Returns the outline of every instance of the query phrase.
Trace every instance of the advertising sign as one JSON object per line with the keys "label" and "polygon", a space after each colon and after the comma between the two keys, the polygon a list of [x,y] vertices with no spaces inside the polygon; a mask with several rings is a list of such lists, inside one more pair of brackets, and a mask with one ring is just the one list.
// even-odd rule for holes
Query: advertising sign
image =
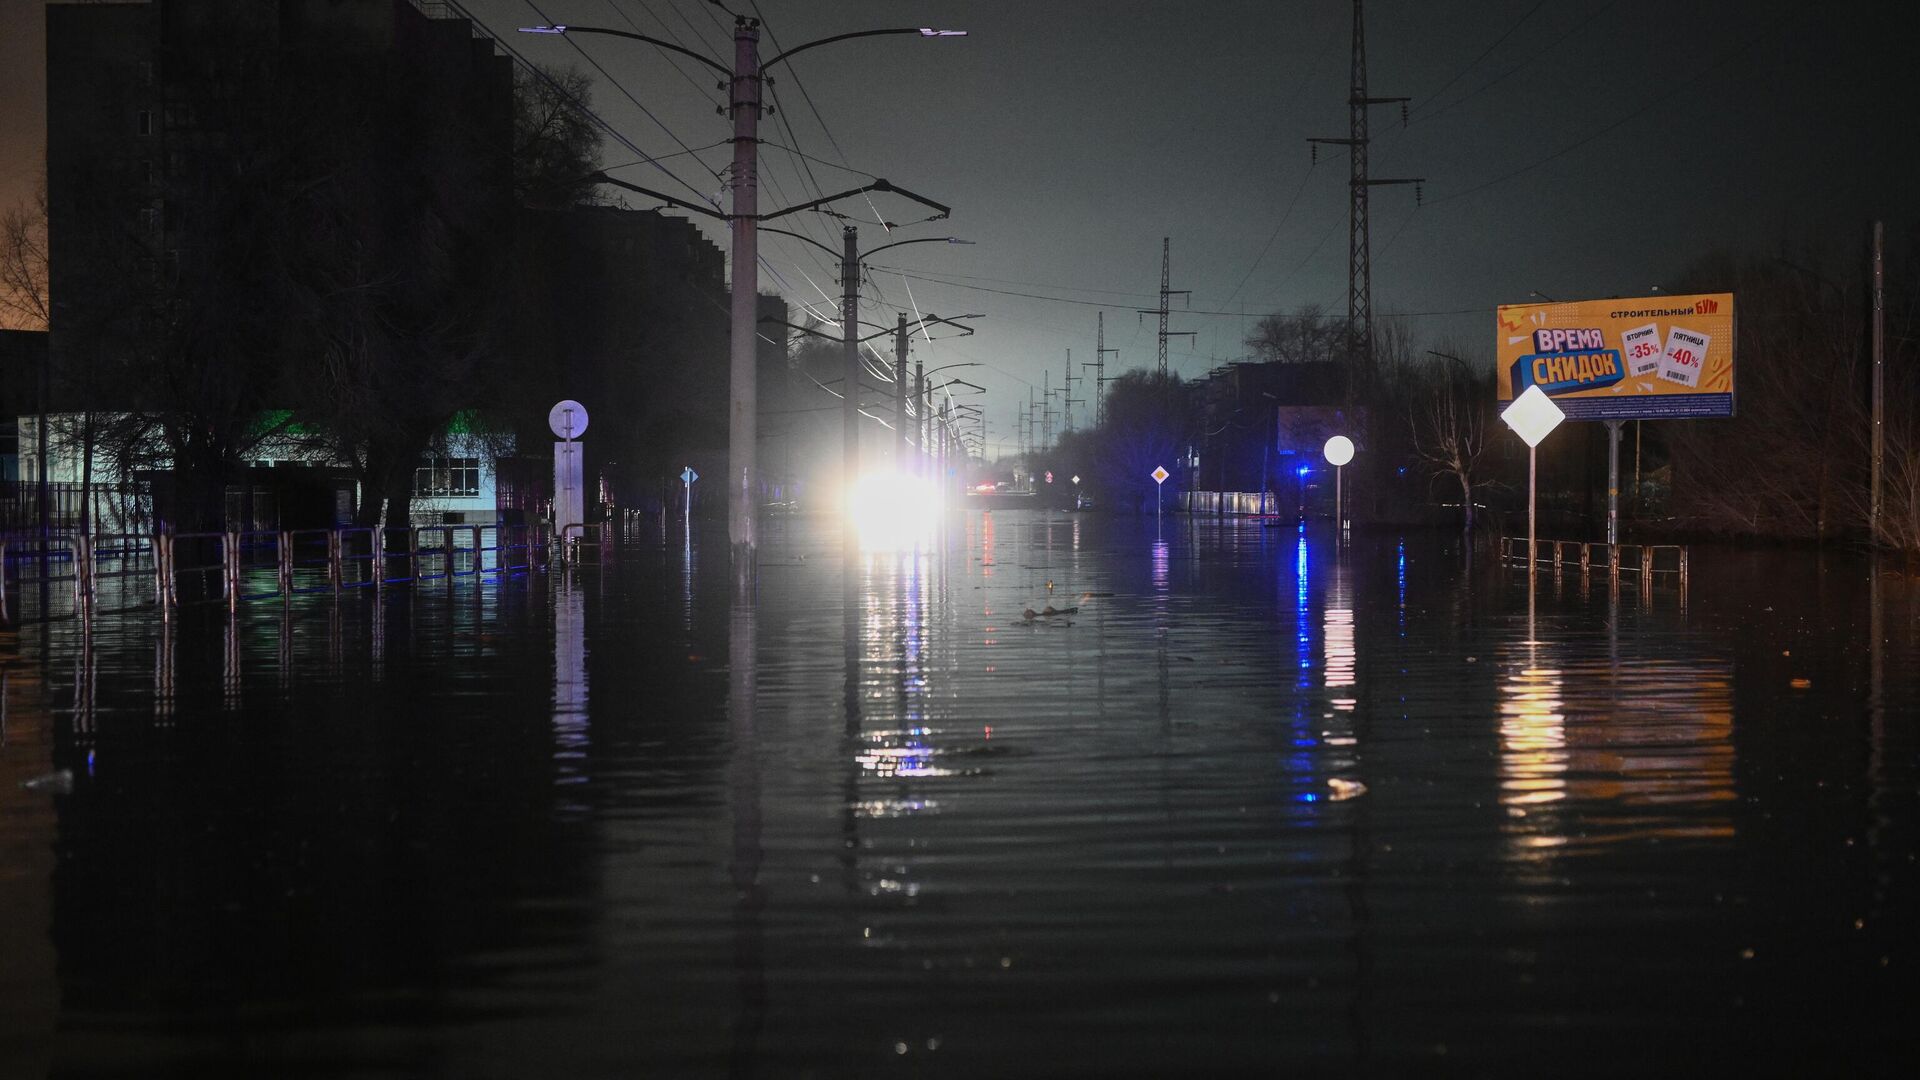
{"label": "advertising sign", "polygon": [[1509,403],[1530,386],[1538,386],[1573,420],[1610,420],[1732,416],[1734,412],[1734,296],[1728,293],[1499,306],[1497,310],[1498,398]]}

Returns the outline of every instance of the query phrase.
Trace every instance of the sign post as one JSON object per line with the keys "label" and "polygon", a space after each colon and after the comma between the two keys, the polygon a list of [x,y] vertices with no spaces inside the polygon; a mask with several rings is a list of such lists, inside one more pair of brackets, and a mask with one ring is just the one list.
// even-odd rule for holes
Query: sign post
{"label": "sign post", "polygon": [[1171,474],[1162,466],[1157,466],[1150,475],[1156,483],[1156,535],[1159,531],[1161,522],[1161,490],[1165,481]]}
{"label": "sign post", "polygon": [[1535,572],[1536,556],[1536,539],[1537,445],[1566,418],[1566,413],[1537,385],[1527,387],[1501,414],[1501,419],[1529,445],[1529,516],[1527,557],[1530,578]]}
{"label": "sign post", "polygon": [[686,466],[680,475],[685,489],[685,517],[690,527],[691,515],[691,491],[693,483],[699,478],[699,474],[690,466]]}
{"label": "sign post", "polygon": [[555,445],[553,497],[554,527],[564,550],[567,527],[584,523],[583,470],[579,445],[576,441],[588,427],[588,411],[577,401],[566,399],[555,404],[549,412],[549,428],[563,441]]}

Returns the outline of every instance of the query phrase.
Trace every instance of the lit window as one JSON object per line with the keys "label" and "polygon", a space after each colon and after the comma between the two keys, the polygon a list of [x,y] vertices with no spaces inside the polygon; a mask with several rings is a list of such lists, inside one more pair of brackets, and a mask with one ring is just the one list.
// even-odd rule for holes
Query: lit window
{"label": "lit window", "polygon": [[480,495],[480,462],[478,458],[432,456],[416,468],[415,495],[419,497],[474,497]]}

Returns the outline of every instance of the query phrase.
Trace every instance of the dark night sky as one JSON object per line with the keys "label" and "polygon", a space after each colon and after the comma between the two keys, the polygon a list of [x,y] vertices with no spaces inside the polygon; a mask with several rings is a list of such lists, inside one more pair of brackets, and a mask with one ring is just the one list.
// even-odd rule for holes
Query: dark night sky
{"label": "dark night sky", "polygon": [[[1095,312],[1103,307],[1122,369],[1153,363],[1153,332],[1132,310],[1155,305],[1161,236],[1173,237],[1173,281],[1206,313],[1174,317],[1174,328],[1200,331],[1193,345],[1174,339],[1173,368],[1188,377],[1240,355],[1251,316],[1312,301],[1345,313],[1346,159],[1336,147],[1311,168],[1305,137],[1346,135],[1350,5],[1343,0],[1091,4],[874,0],[759,0],[780,47],[854,29],[919,24],[969,29],[968,39],[883,38],[830,45],[775,73],[780,103],[822,189],[854,187],[842,161],[954,206],[954,220],[906,229],[899,236],[962,235],[977,247],[921,245],[882,254],[876,262],[949,284],[876,269],[867,300],[940,312],[986,314],[972,339],[933,342],[927,364],[984,361],[966,377],[986,385],[995,440],[1012,441],[1014,403],[1072,348],[1076,364],[1093,358]],[[1911,134],[1914,94],[1891,77],[1912,28],[1903,6],[1882,0],[1814,4],[1705,0],[1486,0],[1477,4],[1379,0],[1367,6],[1370,93],[1414,97],[1410,128],[1392,105],[1374,109],[1373,175],[1428,177],[1421,209],[1409,187],[1373,189],[1374,309],[1410,317],[1419,335],[1485,351],[1492,306],[1540,292],[1559,298],[1642,294],[1709,248],[1821,247],[1833,277],[1849,273],[1875,213],[1901,238],[1913,222],[1911,195],[1894,204],[1897,145]],[[513,27],[550,21],[635,29],[729,58],[723,12],[692,0],[467,0],[465,7],[530,60],[588,65],[575,43],[652,111],[655,123],[600,74],[595,108],[646,155],[666,155],[726,139],[711,72],[628,40],[515,36]],[[0,0],[0,201],[19,197],[38,158],[40,20],[33,0]],[[766,237],[761,284],[802,300],[837,292],[828,256],[790,240]],[[764,150],[763,207],[804,200],[815,187],[784,150]],[[724,146],[660,162],[695,189],[717,193],[728,150]],[[690,189],[643,163],[614,174],[684,197]],[[803,214],[806,232],[837,245],[830,220]],[[875,198],[887,218],[918,218],[911,203]],[[615,166],[639,156],[610,139],[604,161]],[[763,138],[792,145],[778,115],[763,125]],[[1061,298],[1045,301],[959,287],[954,283]],[[869,223],[862,247],[891,240]]]}

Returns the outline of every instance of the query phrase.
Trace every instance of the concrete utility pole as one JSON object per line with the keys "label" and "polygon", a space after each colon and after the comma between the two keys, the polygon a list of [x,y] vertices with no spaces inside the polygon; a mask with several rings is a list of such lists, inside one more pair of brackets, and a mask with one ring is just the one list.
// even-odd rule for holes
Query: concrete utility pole
{"label": "concrete utility pole", "polygon": [[1168,374],[1168,338],[1172,336],[1195,337],[1195,332],[1169,332],[1170,296],[1190,297],[1190,290],[1170,290],[1170,237],[1163,237],[1163,255],[1160,279],[1159,306],[1155,309],[1136,309],[1140,315],[1153,314],[1158,315],[1157,352],[1157,373],[1163,382]]}
{"label": "concrete utility pole", "polygon": [[1870,539],[1876,546],[1880,541],[1884,452],[1884,330],[1883,259],[1884,231],[1883,222],[1875,221],[1872,228],[1872,403]]}
{"label": "concrete utility pole", "polygon": [[[1352,403],[1356,370],[1372,372],[1372,322],[1370,296],[1370,244],[1368,214],[1368,188],[1375,185],[1424,183],[1424,178],[1374,179],[1368,176],[1368,107],[1378,104],[1401,103],[1403,126],[1406,122],[1406,97],[1368,97],[1364,34],[1363,0],[1353,0],[1353,13],[1350,106],[1350,134],[1348,138],[1309,138],[1316,160],[1318,144],[1346,145],[1350,151],[1350,226],[1349,305],[1347,330],[1348,404]],[[1416,186],[1416,204],[1420,193]]]}
{"label": "concrete utility pole", "polygon": [[929,410],[927,406],[925,369],[924,360],[916,360],[915,369],[915,387],[914,398],[916,413],[916,440],[917,460],[916,473],[924,478],[929,466],[927,454],[927,438]]}
{"label": "concrete utility pole", "polygon": [[895,421],[896,469],[904,473],[908,444],[907,432],[908,428],[906,377],[906,368],[909,336],[906,314],[900,313],[898,319],[895,335]]}
{"label": "concrete utility pole", "polygon": [[843,334],[843,489],[850,493],[859,477],[859,434],[857,425],[860,393],[860,366],[858,350],[858,285],[859,263],[857,248],[857,228],[848,224],[843,230],[841,322]]}
{"label": "concrete utility pole", "polygon": [[797,46],[761,64],[758,53],[759,20],[736,15],[734,67],[730,70],[708,57],[677,44],[635,32],[579,25],[545,25],[519,28],[522,33],[561,35],[576,33],[609,35],[641,41],[701,63],[727,77],[734,155],[729,181],[733,194],[730,214],[597,173],[588,180],[619,186],[694,212],[728,221],[731,235],[729,462],[729,538],[737,585],[745,587],[753,581],[757,552],[756,516],[759,478],[757,464],[757,235],[759,222],[869,191],[897,192],[937,210],[936,218],[949,216],[951,209],[892,186],[887,180],[770,213],[759,213],[757,198],[757,125],[762,109],[761,91],[764,71],[808,49],[842,40],[885,35],[913,34],[926,38],[965,37],[965,31],[910,27],[870,30],[834,35]]}
{"label": "concrete utility pole", "polygon": [[734,126],[731,211],[732,283],[730,298],[729,541],[737,582],[750,582],[757,572],[756,495],[759,478],[757,464],[757,222],[757,124],[761,111],[761,77],[757,45],[759,37],[757,21],[737,18],[735,68],[730,82],[729,107]]}

